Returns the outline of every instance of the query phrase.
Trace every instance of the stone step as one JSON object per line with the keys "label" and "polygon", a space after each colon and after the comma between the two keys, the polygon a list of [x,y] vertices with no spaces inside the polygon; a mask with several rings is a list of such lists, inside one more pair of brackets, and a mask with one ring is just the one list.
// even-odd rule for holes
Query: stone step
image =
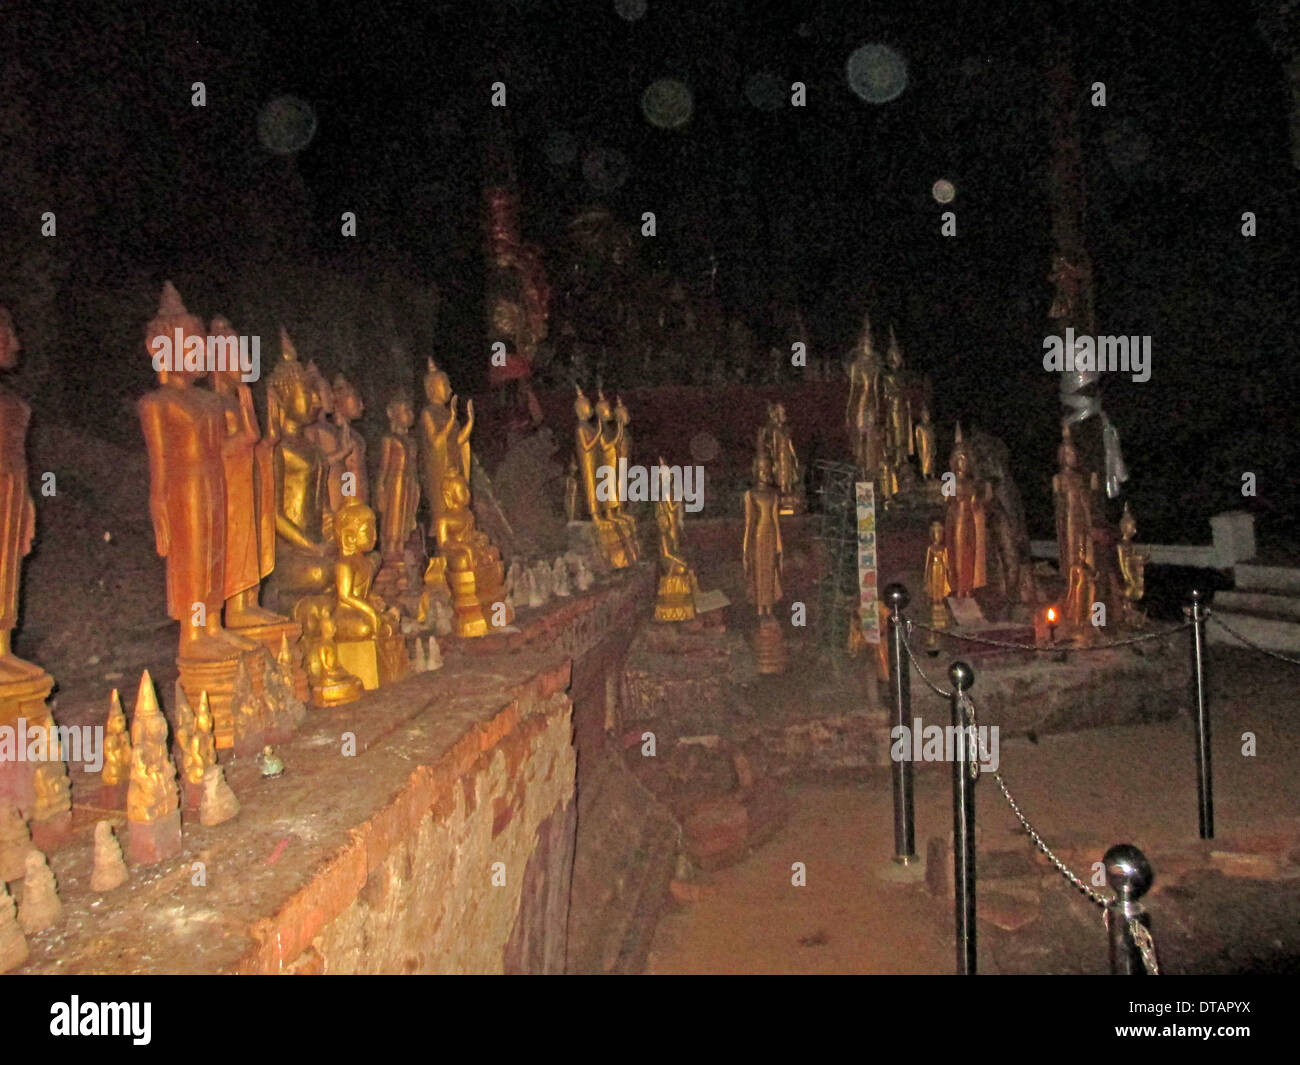
{"label": "stone step", "polygon": [[1300,595],[1300,568],[1276,566],[1267,566],[1249,563],[1238,563],[1234,568],[1234,583],[1237,591],[1256,591]]}
{"label": "stone step", "polygon": [[[1241,636],[1266,649],[1286,653],[1300,653],[1300,621],[1262,617],[1219,610],[1214,615],[1222,620]],[[1240,641],[1217,625],[1211,619],[1207,624],[1207,638],[1210,643],[1232,646],[1243,646]]]}
{"label": "stone step", "polygon": [[1216,593],[1212,603],[1214,610],[1220,612],[1230,611],[1237,614],[1246,614],[1279,620],[1300,619],[1300,595],[1293,596],[1252,591],[1232,590],[1224,590]]}

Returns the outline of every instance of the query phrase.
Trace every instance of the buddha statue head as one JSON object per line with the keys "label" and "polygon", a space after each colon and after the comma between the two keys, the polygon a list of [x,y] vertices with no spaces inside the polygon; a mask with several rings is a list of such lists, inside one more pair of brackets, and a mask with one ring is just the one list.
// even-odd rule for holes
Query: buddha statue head
{"label": "buddha statue head", "polygon": [[973,457],[968,443],[964,441],[960,421],[956,427],[954,447],[950,457],[950,468],[953,473],[960,477],[973,475],[974,469]]}
{"label": "buddha statue head", "polygon": [[169,280],[164,285],[157,314],[147,327],[145,337],[146,348],[152,356],[160,385],[175,387],[187,387],[204,375],[202,370],[185,370],[184,365],[186,349],[191,349],[195,339],[206,348],[205,330],[202,320],[187,311],[179,294]]}
{"label": "buddha statue head", "polygon": [[334,513],[334,537],[341,557],[353,557],[366,554],[374,549],[377,536],[377,527],[375,515],[371,508],[352,496],[345,505]]}
{"label": "buddha statue head", "polygon": [[903,362],[903,357],[895,333],[894,328],[891,324],[890,329],[890,336],[887,354],[887,360],[890,367],[896,371],[902,368]]}
{"label": "buddha statue head", "polygon": [[309,360],[306,367],[311,386],[317,397],[317,420],[332,415],[334,408],[334,401],[333,392],[326,377],[319,369],[313,360]]}
{"label": "buddha statue head", "polygon": [[320,411],[320,398],[308,370],[297,359],[291,346],[268,378],[268,388],[281,417],[281,427],[295,431],[315,421]]}
{"label": "buddha statue head", "polygon": [[360,418],[364,411],[364,405],[358,393],[348,380],[340,373],[335,376],[331,389],[333,408],[339,419],[346,422],[351,422]]}
{"label": "buddha statue head", "polygon": [[923,405],[921,411],[921,424],[928,426],[931,424],[931,414],[928,405]]}
{"label": "buddha statue head", "polygon": [[612,418],[612,410],[609,402],[601,389],[598,389],[598,395],[595,407],[595,413],[598,420],[602,423],[606,422]]}
{"label": "buddha statue head", "polygon": [[429,358],[427,362],[427,370],[424,380],[425,393],[430,403],[445,406],[449,403],[452,395],[449,379],[445,372],[438,368],[433,359]]}
{"label": "buddha statue head", "polygon": [[587,421],[591,419],[593,412],[592,406],[588,398],[580,387],[576,386],[576,394],[574,407],[577,418],[581,421]]}
{"label": "buddha statue head", "polygon": [[462,474],[454,468],[449,470],[444,474],[443,483],[443,500],[445,509],[449,513],[456,513],[467,511],[471,500],[471,496],[468,484]]}
{"label": "buddha statue head", "polygon": [[211,371],[211,384],[215,387],[232,384],[237,385],[244,382],[239,360],[238,336],[230,322],[223,315],[215,315],[209,323],[209,335],[215,338],[219,338],[221,342],[217,350],[225,353],[224,365],[214,365]]}
{"label": "buddha statue head", "polygon": [[402,394],[397,394],[385,406],[391,432],[400,435],[404,435],[414,423],[414,409],[409,396]]}

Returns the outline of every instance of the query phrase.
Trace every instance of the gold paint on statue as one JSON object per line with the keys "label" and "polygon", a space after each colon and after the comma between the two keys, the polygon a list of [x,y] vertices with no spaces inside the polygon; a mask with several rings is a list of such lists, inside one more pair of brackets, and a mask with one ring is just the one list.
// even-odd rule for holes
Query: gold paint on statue
{"label": "gold paint on statue", "polygon": [[936,477],[936,461],[937,447],[936,432],[931,420],[929,405],[922,407],[920,422],[914,427],[914,445],[922,477],[928,481]]}
{"label": "gold paint on statue", "polygon": [[125,715],[122,707],[118,690],[113,688],[110,698],[110,708],[105,729],[101,782],[106,787],[119,787],[129,780],[132,758],[132,748]]}
{"label": "gold paint on statue", "polygon": [[[359,395],[347,379],[340,373],[335,376],[332,387],[334,428],[343,456],[338,491],[339,499],[353,498],[366,505],[370,504],[369,480],[367,461],[367,449],[365,439],[352,426],[352,422],[359,420],[364,412],[364,405]],[[342,474],[350,474],[350,490],[346,490],[342,483]],[[331,487],[331,500],[335,497]]]}
{"label": "gold paint on statue", "polygon": [[1059,564],[1062,572],[1068,572],[1068,568],[1079,555],[1079,548],[1083,547],[1085,560],[1090,567],[1094,565],[1092,529],[1093,525],[1093,496],[1099,489],[1099,482],[1095,472],[1089,477],[1081,471],[1079,455],[1072,441],[1068,425],[1062,425],[1062,441],[1058,451],[1059,472],[1053,477],[1053,493],[1055,501]]}
{"label": "gold paint on statue", "polygon": [[992,497],[992,486],[976,477],[969,443],[963,442],[961,427],[957,424],[955,445],[950,460],[954,479],[948,500],[945,521],[945,541],[950,561],[950,580],[955,598],[969,599],[975,590],[987,584],[986,562],[987,556],[986,520],[987,504]]}
{"label": "gold paint on statue", "polygon": [[160,710],[150,675],[146,670],[142,676],[132,720],[131,737],[133,756],[127,802],[127,816],[129,822],[148,823],[162,819],[178,809],[178,794],[175,769],[167,752],[168,729],[166,720]]}
{"label": "gold paint on statue", "polygon": [[744,502],[745,523],[742,548],[744,572],[748,580],[750,595],[760,617],[771,615],[773,607],[782,597],[780,578],[783,562],[783,555],[779,519],[779,495],[772,483],[773,477],[771,459],[765,454],[759,454],[755,466],[755,486],[745,493]]}
{"label": "gold paint on statue", "polygon": [[1123,610],[1126,623],[1135,627],[1143,627],[1148,619],[1138,605],[1145,595],[1145,567],[1150,557],[1149,553],[1140,551],[1134,541],[1137,529],[1135,520],[1126,502],[1120,522],[1121,539],[1116,548],[1119,568],[1124,584]]}
{"label": "gold paint on statue", "polygon": [[428,404],[420,414],[418,435],[421,484],[430,512],[429,534],[434,537],[444,498],[443,483],[451,473],[459,474],[468,484],[472,469],[470,438],[474,424],[473,400],[466,401],[466,421],[462,427],[457,420],[458,397],[452,393],[448,376],[429,358],[424,384]]}
{"label": "gold paint on statue", "polygon": [[444,479],[442,504],[436,528],[436,535],[439,551],[447,560],[447,578],[452,592],[454,615],[454,630],[458,636],[473,637],[486,635],[490,628],[483,611],[488,611],[507,625],[513,620],[513,611],[506,599],[504,584],[504,569],[499,552],[477,528],[470,507],[470,492],[464,477],[457,471],[449,470]]}
{"label": "gold paint on statue", "polygon": [[689,621],[695,619],[694,596],[697,589],[697,581],[684,552],[684,534],[682,526],[682,501],[671,497],[672,481],[668,466],[662,457],[658,460],[661,473],[660,498],[655,504],[656,521],[659,533],[661,574],[659,582],[654,614],[655,621],[668,622]]}
{"label": "gold paint on statue", "polygon": [[864,317],[863,329],[856,346],[854,359],[849,369],[850,385],[845,417],[847,434],[852,444],[856,465],[867,475],[874,475],[880,466],[882,442],[878,416],[880,367],[872,342],[869,319]]}
{"label": "gold paint on statue", "polygon": [[577,468],[588,515],[596,527],[599,545],[608,562],[615,568],[624,568],[630,564],[624,538],[618,525],[608,518],[597,493],[597,469],[602,463],[602,429],[595,420],[592,405],[581,389],[577,387],[574,407],[577,420],[575,431],[575,453]]}

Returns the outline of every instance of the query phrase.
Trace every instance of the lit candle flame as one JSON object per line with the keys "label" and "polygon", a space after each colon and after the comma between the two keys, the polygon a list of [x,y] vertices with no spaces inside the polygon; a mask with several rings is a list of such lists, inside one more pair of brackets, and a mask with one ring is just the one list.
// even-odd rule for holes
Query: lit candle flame
{"label": "lit candle flame", "polygon": [[1055,607],[1049,607],[1046,613],[1046,617],[1049,624],[1055,624],[1058,619],[1058,615]]}

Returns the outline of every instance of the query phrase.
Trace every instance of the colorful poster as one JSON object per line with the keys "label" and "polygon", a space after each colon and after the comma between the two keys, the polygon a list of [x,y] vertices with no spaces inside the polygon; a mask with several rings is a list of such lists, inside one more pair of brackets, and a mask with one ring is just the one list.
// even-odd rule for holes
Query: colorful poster
{"label": "colorful poster", "polygon": [[857,510],[859,609],[862,636],[867,643],[878,645],[881,641],[880,614],[878,605],[876,539],[876,519],[874,495],[874,484],[870,482],[857,482],[856,487],[856,506]]}

